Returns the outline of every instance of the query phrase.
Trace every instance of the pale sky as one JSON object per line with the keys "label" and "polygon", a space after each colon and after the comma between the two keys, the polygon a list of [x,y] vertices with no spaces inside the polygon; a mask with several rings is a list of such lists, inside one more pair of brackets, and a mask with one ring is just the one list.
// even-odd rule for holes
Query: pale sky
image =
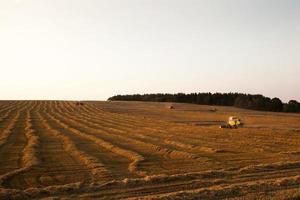
{"label": "pale sky", "polygon": [[146,0],[0,0],[0,99],[51,99],[104,100],[115,94],[149,93],[206,92],[230,92],[257,93],[272,97],[278,97],[285,101],[292,99],[300,100],[300,0],[294,0]]}

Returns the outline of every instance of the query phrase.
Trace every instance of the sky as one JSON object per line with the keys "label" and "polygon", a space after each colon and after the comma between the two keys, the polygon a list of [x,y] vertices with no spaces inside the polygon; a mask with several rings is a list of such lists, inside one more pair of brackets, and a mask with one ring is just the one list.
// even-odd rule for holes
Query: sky
{"label": "sky", "polygon": [[0,0],[0,99],[47,99],[70,100],[104,100],[115,94],[198,92],[238,92],[256,94],[280,98],[286,102],[291,99],[300,100],[300,0],[295,0]]}

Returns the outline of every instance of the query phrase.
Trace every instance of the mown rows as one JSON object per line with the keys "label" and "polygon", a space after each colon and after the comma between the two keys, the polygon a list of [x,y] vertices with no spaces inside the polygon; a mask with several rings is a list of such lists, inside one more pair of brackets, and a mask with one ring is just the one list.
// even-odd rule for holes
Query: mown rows
{"label": "mown rows", "polygon": [[[201,127],[172,123],[167,121],[139,116],[115,113],[102,109],[101,105],[96,102],[86,102],[81,105],[71,101],[8,101],[0,103],[0,198],[13,198],[18,199],[49,196],[67,196],[74,193],[83,198],[102,198],[107,196],[132,197],[141,197],[146,196],[161,198],[181,195],[178,191],[185,191],[187,195],[209,195],[202,191],[217,186],[221,188],[240,188],[248,192],[247,184],[252,185],[266,184],[273,190],[278,190],[282,187],[289,188],[295,188],[300,182],[299,135],[290,133],[280,132],[272,136],[272,141],[266,140],[271,130],[267,129],[257,132],[252,129],[237,130],[233,133],[228,130],[222,132],[214,127]],[[221,195],[233,195],[225,193]]]}

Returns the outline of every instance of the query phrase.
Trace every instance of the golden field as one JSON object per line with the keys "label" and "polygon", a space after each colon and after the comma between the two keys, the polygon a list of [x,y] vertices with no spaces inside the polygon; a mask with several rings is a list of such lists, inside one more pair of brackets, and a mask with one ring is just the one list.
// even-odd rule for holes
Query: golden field
{"label": "golden field", "polygon": [[[172,104],[175,109],[168,109],[169,103],[127,102],[83,102],[83,106],[73,101],[0,101],[0,199],[194,199],[300,199],[300,114],[277,113],[253,111],[229,107],[206,106],[187,104]],[[231,114],[239,117],[246,123],[242,129],[220,129],[219,127]]]}

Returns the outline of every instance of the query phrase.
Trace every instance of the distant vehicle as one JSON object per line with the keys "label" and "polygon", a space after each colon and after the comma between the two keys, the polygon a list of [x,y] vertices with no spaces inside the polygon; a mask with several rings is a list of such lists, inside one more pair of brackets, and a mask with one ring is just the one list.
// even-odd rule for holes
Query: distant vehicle
{"label": "distant vehicle", "polygon": [[83,106],[85,104],[81,102],[76,102],[76,105],[79,106]]}
{"label": "distant vehicle", "polygon": [[215,108],[210,109],[211,112],[217,112],[217,109]]}
{"label": "distant vehicle", "polygon": [[227,124],[219,126],[221,127],[219,128],[237,128],[243,126],[243,124],[241,120],[242,119],[237,118],[239,117],[234,116],[230,116],[228,120]]}
{"label": "distant vehicle", "polygon": [[167,107],[170,109],[174,109],[174,106],[170,105],[172,106]]}

